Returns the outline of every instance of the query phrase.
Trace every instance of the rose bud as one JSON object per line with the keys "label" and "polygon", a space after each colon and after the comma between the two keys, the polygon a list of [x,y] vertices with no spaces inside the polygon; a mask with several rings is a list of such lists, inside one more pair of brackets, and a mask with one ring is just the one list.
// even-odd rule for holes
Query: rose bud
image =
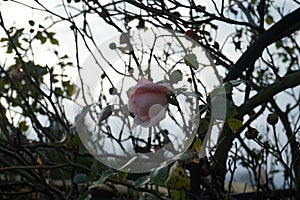
{"label": "rose bud", "polygon": [[198,40],[202,38],[196,33],[196,31],[191,30],[187,30],[185,33],[186,39],[189,40]]}
{"label": "rose bud", "polygon": [[134,86],[128,89],[128,91],[126,92],[129,99],[128,103],[128,107],[129,111],[133,113],[135,116],[134,120],[137,125],[141,125],[144,127],[149,127],[156,124],[165,118],[166,112],[168,106],[168,102],[167,95],[171,92],[170,88],[171,88],[169,84],[156,84],[148,80],[143,77],[142,76],[138,83]]}
{"label": "rose bud", "polygon": [[258,133],[257,129],[250,127],[249,127],[245,134],[245,137],[248,139],[255,139],[258,135],[259,131]]}
{"label": "rose bud", "polygon": [[268,114],[267,119],[267,123],[271,125],[276,125],[278,121],[278,115],[274,113],[270,113],[272,114]]}
{"label": "rose bud", "polygon": [[109,14],[108,10],[104,9],[100,12],[100,16],[104,18],[108,17],[109,15]]}

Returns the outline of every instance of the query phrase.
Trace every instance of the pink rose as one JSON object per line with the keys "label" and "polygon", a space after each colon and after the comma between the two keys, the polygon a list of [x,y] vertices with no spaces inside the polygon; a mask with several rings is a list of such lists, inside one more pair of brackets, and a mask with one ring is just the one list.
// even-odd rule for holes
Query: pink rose
{"label": "pink rose", "polygon": [[134,86],[128,89],[128,91],[126,92],[129,99],[128,106],[129,111],[135,114],[135,123],[139,125],[140,124],[145,127],[149,127],[156,124],[160,121],[165,118],[166,111],[168,104],[167,95],[171,92],[170,87],[171,88],[169,84],[156,84],[148,80],[143,77],[142,76],[138,83]]}

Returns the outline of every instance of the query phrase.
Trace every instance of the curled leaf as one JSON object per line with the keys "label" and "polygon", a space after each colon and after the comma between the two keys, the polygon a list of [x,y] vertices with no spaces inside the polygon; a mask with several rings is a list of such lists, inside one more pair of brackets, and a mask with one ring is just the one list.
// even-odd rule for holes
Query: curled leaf
{"label": "curled leaf", "polygon": [[185,64],[189,66],[190,67],[191,67],[196,70],[199,68],[199,61],[198,63],[197,58],[195,54],[188,54],[184,56],[184,60]]}
{"label": "curled leaf", "polygon": [[139,188],[144,185],[150,181],[150,176],[148,175],[144,176],[143,176],[139,178],[134,182],[134,186],[135,188]]}
{"label": "curled leaf", "polygon": [[175,84],[182,80],[183,76],[181,71],[180,70],[176,70],[172,72],[170,76],[170,82],[173,84]]}
{"label": "curled leaf", "polygon": [[89,181],[89,177],[85,174],[82,173],[78,174],[73,178],[73,182],[77,184],[83,184],[88,182]]}
{"label": "curled leaf", "polygon": [[163,185],[166,180],[168,176],[168,166],[161,166],[157,168],[153,171],[151,171],[150,176],[151,183],[155,184],[156,185]]}
{"label": "curled leaf", "polygon": [[110,105],[106,107],[101,111],[98,121],[98,125],[99,124],[103,121],[107,119],[112,113],[113,109],[113,107],[114,106]]}

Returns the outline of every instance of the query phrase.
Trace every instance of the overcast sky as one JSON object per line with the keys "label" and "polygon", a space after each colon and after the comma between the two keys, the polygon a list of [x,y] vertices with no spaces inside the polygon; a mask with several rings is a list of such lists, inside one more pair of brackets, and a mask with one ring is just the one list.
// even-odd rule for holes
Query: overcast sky
{"label": "overcast sky", "polygon": [[[50,23],[45,19],[49,14],[49,13],[29,8],[23,5],[8,1],[2,1],[0,4],[0,8],[3,19],[7,29],[13,25],[19,28],[29,28],[28,20],[32,20],[36,22],[36,24],[40,23],[44,25]],[[67,27],[71,25],[67,23],[58,23],[58,25],[55,25],[52,30],[57,33],[57,37],[60,42],[59,51],[60,49],[61,54],[68,54],[75,61],[74,39],[72,31]],[[105,41],[117,35],[117,31],[102,21],[98,18],[92,18],[91,16],[89,23],[98,27],[93,29],[96,41],[100,44]],[[50,65],[55,64],[55,59],[52,59],[53,56],[48,49],[50,47],[43,45],[43,47],[37,43],[36,42],[37,47],[39,45],[39,49],[38,53],[35,58],[35,62],[42,64],[46,64]],[[56,13],[66,15],[64,11],[61,6],[56,6],[62,2],[58,0],[53,0],[49,1],[42,1],[42,4]],[[5,63],[8,65],[14,62],[11,57],[5,53],[5,49],[0,47],[0,65]],[[224,52],[226,54],[233,60],[237,60],[238,55],[229,48],[225,47]],[[88,57],[89,54],[87,50],[81,46],[80,51],[81,62],[84,63],[84,58]],[[41,8],[34,0],[26,0],[27,5],[30,5],[36,8]],[[286,9],[285,7],[287,13],[296,8],[294,4],[287,4]],[[228,25],[225,25],[222,27],[225,32],[230,30],[232,28]],[[0,32],[0,38],[5,37],[5,34],[1,27]],[[286,1],[282,0],[278,0],[278,6],[282,4]],[[265,116],[261,116],[257,121],[264,121]],[[202,1],[207,4],[211,6],[211,4],[206,3],[209,1]],[[73,75],[76,79],[76,71]],[[78,4],[73,4],[71,5],[75,6]],[[264,123],[259,126],[264,126]]]}

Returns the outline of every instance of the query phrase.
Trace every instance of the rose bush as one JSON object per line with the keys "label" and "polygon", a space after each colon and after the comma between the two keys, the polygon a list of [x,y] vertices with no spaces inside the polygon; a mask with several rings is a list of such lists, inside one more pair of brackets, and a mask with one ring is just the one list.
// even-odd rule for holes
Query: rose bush
{"label": "rose bush", "polygon": [[134,86],[128,89],[126,93],[129,99],[128,102],[128,107],[129,111],[136,115],[134,119],[136,124],[145,127],[149,127],[156,124],[160,121],[165,118],[166,112],[168,106],[168,102],[167,95],[171,92],[171,88],[169,84],[157,84],[152,82],[148,80],[143,77],[141,77],[138,83]]}

